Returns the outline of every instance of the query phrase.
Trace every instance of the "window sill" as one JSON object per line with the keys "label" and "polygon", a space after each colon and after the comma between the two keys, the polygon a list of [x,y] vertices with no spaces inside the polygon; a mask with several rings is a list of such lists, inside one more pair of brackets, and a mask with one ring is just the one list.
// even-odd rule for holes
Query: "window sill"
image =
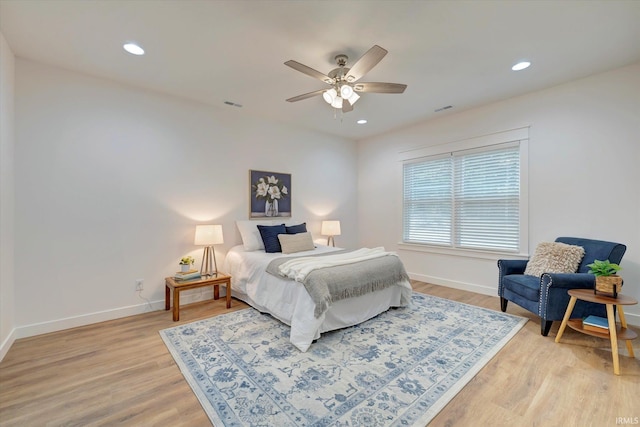
{"label": "window sill", "polygon": [[505,252],[498,252],[487,250],[476,250],[433,246],[398,242],[398,250],[405,251],[432,253],[454,256],[470,258],[494,260],[496,261],[500,259],[529,259],[529,255],[525,254]]}

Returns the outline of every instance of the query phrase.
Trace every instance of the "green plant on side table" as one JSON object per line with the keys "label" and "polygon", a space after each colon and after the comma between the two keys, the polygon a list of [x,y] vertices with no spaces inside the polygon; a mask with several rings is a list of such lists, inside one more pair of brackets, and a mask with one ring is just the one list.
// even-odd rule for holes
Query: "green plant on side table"
{"label": "green plant on side table", "polygon": [[622,269],[618,264],[612,263],[608,260],[600,261],[602,260],[596,260],[591,264],[586,266],[590,268],[589,273],[596,275],[595,280],[594,293],[601,292],[610,294],[616,299],[618,291],[621,289],[623,282],[623,278],[615,274]]}
{"label": "green plant on side table", "polygon": [[182,257],[179,263],[182,272],[186,272],[190,270],[190,266],[194,264],[195,263],[195,259],[191,256],[184,256],[186,257]]}

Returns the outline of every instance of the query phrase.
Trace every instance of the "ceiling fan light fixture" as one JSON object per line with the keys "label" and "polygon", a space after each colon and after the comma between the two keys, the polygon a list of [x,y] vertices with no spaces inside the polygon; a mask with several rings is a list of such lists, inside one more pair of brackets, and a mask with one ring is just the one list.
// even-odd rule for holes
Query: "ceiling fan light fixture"
{"label": "ceiling fan light fixture", "polygon": [[353,89],[350,85],[346,84],[343,84],[340,88],[340,94],[343,99],[349,99],[352,95],[354,93]]}
{"label": "ceiling fan light fixture", "polygon": [[332,104],[335,100],[337,95],[337,91],[336,90],[332,88],[324,92],[322,96],[323,96],[323,98],[328,104]]}
{"label": "ceiling fan light fixture", "polygon": [[366,74],[381,61],[388,51],[375,44],[351,66],[346,68],[348,57],[343,54],[336,55],[335,59],[338,67],[325,74],[305,65],[293,60],[286,61],[284,65],[329,85],[328,87],[287,99],[286,102],[295,102],[321,95],[325,101],[335,109],[341,109],[343,114],[353,111],[353,106],[360,97],[359,92],[391,94],[404,92],[408,85],[404,84],[382,82],[364,83],[356,83]]}
{"label": "ceiling fan light fixture", "polygon": [[355,103],[360,97],[361,96],[356,93],[354,91],[348,99],[347,99],[350,104],[352,105],[356,104]]}

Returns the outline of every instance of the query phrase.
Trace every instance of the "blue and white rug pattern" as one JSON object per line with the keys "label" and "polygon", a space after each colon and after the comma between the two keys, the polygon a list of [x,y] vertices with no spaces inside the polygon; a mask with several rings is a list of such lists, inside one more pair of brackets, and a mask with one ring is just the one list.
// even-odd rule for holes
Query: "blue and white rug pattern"
{"label": "blue and white rug pattern", "polygon": [[425,426],[509,340],[527,321],[523,318],[414,292],[410,306],[390,310],[360,325],[323,334],[304,354],[288,342],[289,327],[267,315],[250,308],[159,331],[161,336],[215,427],[246,426]]}

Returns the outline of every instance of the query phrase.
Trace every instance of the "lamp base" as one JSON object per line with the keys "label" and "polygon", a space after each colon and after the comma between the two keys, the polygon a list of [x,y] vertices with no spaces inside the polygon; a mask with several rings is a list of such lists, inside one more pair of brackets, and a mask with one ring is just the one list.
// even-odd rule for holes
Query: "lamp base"
{"label": "lamp base", "polygon": [[331,246],[335,247],[334,236],[329,236],[327,242],[327,246]]}
{"label": "lamp base", "polygon": [[[201,276],[208,276],[206,277],[217,275],[217,264],[215,256],[215,252],[212,246],[205,246],[204,249],[200,272]],[[215,270],[213,269],[215,265]]]}

